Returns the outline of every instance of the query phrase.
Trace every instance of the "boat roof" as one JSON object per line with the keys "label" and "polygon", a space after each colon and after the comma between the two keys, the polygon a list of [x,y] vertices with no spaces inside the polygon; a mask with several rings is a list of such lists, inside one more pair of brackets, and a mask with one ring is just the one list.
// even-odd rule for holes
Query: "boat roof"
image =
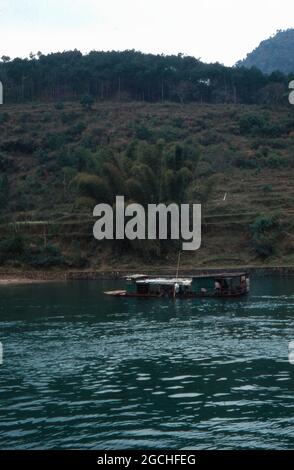
{"label": "boat roof", "polygon": [[133,274],[125,276],[125,279],[129,280],[133,280],[135,281],[141,279],[148,278],[148,276],[144,274]]}
{"label": "boat roof", "polygon": [[244,272],[235,272],[233,273],[218,273],[201,275],[193,276],[193,279],[211,279],[209,278],[218,279],[225,279],[237,277],[248,276],[248,273]]}
{"label": "boat roof", "polygon": [[138,284],[161,285],[171,286],[177,284],[184,286],[188,286],[192,284],[192,279],[190,278],[176,278],[172,279],[166,278],[146,278],[148,279],[138,280],[137,283]]}

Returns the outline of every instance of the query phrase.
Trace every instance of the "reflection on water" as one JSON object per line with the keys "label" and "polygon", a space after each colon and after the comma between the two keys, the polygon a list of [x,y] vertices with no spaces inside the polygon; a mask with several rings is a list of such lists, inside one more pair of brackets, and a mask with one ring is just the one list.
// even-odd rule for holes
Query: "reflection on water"
{"label": "reflection on water", "polygon": [[294,367],[288,361],[288,344],[294,337],[294,278],[266,278],[252,280],[253,288],[249,297],[236,300],[154,300],[109,298],[102,295],[103,290],[120,287],[118,283],[88,282],[7,287],[0,288],[0,339],[4,347],[4,360],[0,370],[0,448],[18,448],[27,449],[46,448],[111,449],[115,448],[228,449],[254,448],[281,449],[294,448],[294,396],[293,387]]}

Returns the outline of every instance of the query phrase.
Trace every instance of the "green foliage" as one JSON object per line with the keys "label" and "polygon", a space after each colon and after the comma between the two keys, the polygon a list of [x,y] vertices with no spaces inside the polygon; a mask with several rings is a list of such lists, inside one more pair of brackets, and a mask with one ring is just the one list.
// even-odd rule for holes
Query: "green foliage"
{"label": "green foliage", "polygon": [[107,179],[109,186],[115,195],[124,195],[126,192],[126,188],[124,180],[124,176],[122,172],[117,166],[112,163],[108,162],[105,162],[102,167],[102,172],[106,179]]}
{"label": "green foliage", "polygon": [[6,208],[8,204],[9,198],[9,183],[8,178],[6,174],[2,174],[1,176],[0,174],[0,210],[2,210]]}
{"label": "green foliage", "polygon": [[42,148],[40,148],[35,151],[35,155],[41,164],[47,163],[49,157],[48,156],[48,152],[47,152]]}
{"label": "green foliage", "polygon": [[224,136],[218,132],[217,132],[214,130],[208,130],[203,133],[199,140],[199,143],[204,146],[216,145],[217,144],[224,142]]}
{"label": "green foliage", "polygon": [[127,176],[131,175],[131,178],[127,178],[127,193],[132,200],[136,200],[141,203],[154,202],[174,201],[179,202],[184,200],[188,193],[189,189],[195,178],[195,174],[200,157],[200,152],[198,147],[193,140],[187,140],[181,143],[167,144],[162,138],[154,144],[133,140],[128,146],[124,155],[124,171]]}
{"label": "green foliage", "polygon": [[278,122],[270,122],[269,117],[266,115],[258,114],[249,114],[242,116],[239,122],[239,127],[241,135],[248,135],[264,137],[275,138],[279,137],[290,132],[293,128],[293,118],[290,116]]}
{"label": "green foliage", "polygon": [[88,110],[91,110],[93,105],[95,101],[94,97],[90,95],[85,95],[81,98],[80,102],[83,107]]}
{"label": "green foliage", "polygon": [[0,169],[1,173],[3,171],[7,171],[10,165],[8,164],[10,163],[8,158],[4,155],[0,153]]}
{"label": "green foliage", "polygon": [[95,203],[102,202],[111,202],[113,198],[108,186],[106,182],[103,178],[98,176],[85,173],[80,173],[72,180],[71,185],[74,187],[76,187],[80,196],[83,197],[91,198],[97,202]]}
{"label": "green foliage", "polygon": [[283,167],[288,165],[288,160],[284,158],[279,155],[271,153],[265,161],[265,166],[269,167],[267,168],[275,169]]}
{"label": "green foliage", "polygon": [[6,112],[1,112],[0,115],[0,125],[7,123],[9,120],[9,114]]}
{"label": "green foliage", "polygon": [[277,244],[278,233],[281,227],[278,213],[267,215],[263,215],[256,218],[254,222],[250,227],[251,233],[251,242],[254,249],[257,255],[262,258],[267,258],[271,256],[275,253]]}
{"label": "green foliage", "polygon": [[61,115],[61,120],[63,124],[71,124],[75,122],[79,117],[80,116],[78,113],[74,112],[63,112]]}
{"label": "green foliage", "polygon": [[52,244],[48,244],[45,246],[38,246],[31,248],[26,249],[22,258],[25,263],[35,268],[63,267],[67,265],[67,262],[65,258],[61,253],[58,247]]}
{"label": "green foliage", "polygon": [[88,210],[92,212],[96,204],[96,200],[90,197],[87,197],[83,196],[75,199],[74,206],[74,210],[82,210],[80,211]]}
{"label": "green foliage", "polygon": [[[153,102],[172,101],[183,103],[191,102],[206,103],[257,103],[261,101],[276,104],[283,90],[287,93],[287,77],[278,73],[267,76],[256,68],[234,67],[230,68],[220,64],[205,64],[198,59],[180,54],[176,55],[159,55],[145,54],[131,50],[120,52],[115,51],[105,52],[92,51],[84,56],[80,51],[74,50],[34,57],[0,62],[0,76],[6,76],[6,102],[42,101],[49,95],[54,96],[60,101],[71,98],[78,99],[85,110],[90,110],[95,100],[107,100],[125,96],[130,100]],[[169,142],[175,139],[182,139],[186,132],[179,122],[173,120],[159,130],[157,137],[162,137]],[[286,60],[285,50],[278,62],[278,66],[283,70],[283,64]],[[287,63],[294,60],[289,52],[294,48],[289,46],[287,50]],[[49,122],[53,117],[43,114],[43,122]],[[144,131],[140,138],[147,139]],[[293,35],[293,31],[283,33]]]}
{"label": "green foliage", "polygon": [[152,138],[152,132],[145,126],[141,125],[141,126],[136,127],[135,132],[135,137],[136,139],[150,141]]}
{"label": "green foliage", "polygon": [[101,166],[99,155],[93,153],[88,149],[84,147],[80,146],[74,147],[64,146],[57,154],[57,162],[59,167],[70,167],[77,170],[79,172],[98,172]]}
{"label": "green foliage", "polygon": [[273,190],[272,185],[264,185],[262,189],[264,193],[271,193]]}
{"label": "green foliage", "polygon": [[64,108],[64,103],[61,101],[57,102],[55,105],[55,109],[58,110],[63,110]]}
{"label": "green foliage", "polygon": [[128,178],[126,182],[127,191],[126,194],[128,196],[129,200],[131,200],[142,203],[147,202],[146,200],[147,200],[146,194],[143,187],[142,186],[136,178]]}
{"label": "green foliage", "polygon": [[216,174],[207,178],[205,182],[204,188],[201,195],[201,201],[204,203],[206,203],[212,195],[213,191],[217,186],[220,180],[220,175]]}
{"label": "green foliage", "polygon": [[[131,174],[132,178],[137,180],[142,189],[144,195],[142,199],[137,202],[145,203],[150,202],[150,203],[155,201],[159,190],[159,186],[160,182],[157,183],[157,179],[154,173],[151,168],[147,165],[142,163],[138,163],[133,166],[131,170]],[[130,191],[129,187],[129,192],[132,199],[136,196]]]}
{"label": "green foliage", "polygon": [[14,236],[9,238],[5,238],[0,241],[0,263],[2,263],[7,260],[13,257],[16,257],[23,254],[24,250],[24,242],[23,238],[19,235],[15,234]]}
{"label": "green foliage", "polygon": [[253,235],[265,234],[268,230],[275,228],[279,228],[279,215],[276,213],[273,214],[258,216],[255,220],[253,224],[251,226],[251,231]]}
{"label": "green foliage", "polygon": [[37,143],[32,139],[27,139],[21,138],[23,139],[16,139],[4,141],[1,144],[1,149],[4,151],[12,153],[33,154],[37,148]]}
{"label": "green foliage", "polygon": [[256,253],[260,258],[264,259],[268,258],[274,254],[276,250],[277,239],[276,235],[272,235],[266,234],[268,235],[262,235],[256,236],[252,238],[252,245]]}
{"label": "green foliage", "polygon": [[52,244],[47,244],[47,246],[41,245],[29,245],[22,235],[17,233],[10,237],[5,238],[0,241],[0,264],[6,263],[11,260],[17,260],[18,262],[27,264],[35,268],[40,268],[59,267],[66,266],[67,262],[65,258],[61,253],[58,247]]}
{"label": "green foliage", "polygon": [[252,114],[242,116],[239,122],[240,133],[243,135],[252,134],[254,135],[263,134],[263,129],[265,128],[266,124],[266,120],[260,115]]}
{"label": "green foliage", "polygon": [[84,131],[86,128],[86,126],[84,122],[81,121],[79,122],[73,126],[72,126],[67,130],[67,134],[72,138],[76,138],[80,136]]}
{"label": "green foliage", "polygon": [[166,125],[163,125],[157,130],[156,135],[157,139],[163,139],[168,142],[172,142],[173,141],[182,139],[186,137],[188,133],[184,129]]}
{"label": "green foliage", "polygon": [[17,189],[17,193],[19,198],[22,198],[23,194],[28,195],[32,195],[30,196],[45,193],[45,189],[40,179],[37,174],[28,174],[23,181],[18,184]]}
{"label": "green foliage", "polygon": [[51,151],[59,150],[62,147],[69,141],[69,136],[63,133],[59,133],[55,132],[57,133],[50,133],[44,138],[43,143],[43,147]]}

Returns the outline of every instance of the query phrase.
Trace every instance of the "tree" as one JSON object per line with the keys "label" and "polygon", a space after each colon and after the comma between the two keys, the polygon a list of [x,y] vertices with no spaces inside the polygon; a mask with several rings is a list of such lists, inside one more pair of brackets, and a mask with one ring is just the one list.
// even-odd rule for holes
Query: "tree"
{"label": "tree", "polygon": [[2,208],[2,210],[6,208],[9,200],[9,182],[6,174],[0,176],[0,211]]}
{"label": "tree", "polygon": [[81,101],[80,101],[82,105],[85,109],[91,110],[93,105],[95,101],[93,97],[89,95],[84,95],[81,99]]}
{"label": "tree", "polygon": [[72,181],[70,185],[77,188],[80,196],[85,197],[91,198],[97,202],[106,202],[104,203],[110,202],[114,199],[112,194],[110,192],[107,183],[101,177],[85,173],[79,173]]}

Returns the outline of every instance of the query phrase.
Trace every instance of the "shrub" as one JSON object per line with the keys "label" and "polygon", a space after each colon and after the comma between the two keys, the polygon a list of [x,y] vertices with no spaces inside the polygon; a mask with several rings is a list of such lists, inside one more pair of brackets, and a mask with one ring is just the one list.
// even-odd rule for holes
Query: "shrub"
{"label": "shrub", "polygon": [[260,134],[265,127],[266,125],[266,121],[264,117],[259,115],[250,114],[250,115],[243,116],[239,121],[239,126],[240,132],[242,135],[251,134],[256,135]]}
{"label": "shrub", "polygon": [[0,153],[0,171],[4,171],[8,170],[9,166],[9,162],[10,163],[7,157],[4,155]]}
{"label": "shrub", "polygon": [[62,146],[66,144],[68,140],[68,136],[66,134],[60,133],[50,133],[44,138],[43,145],[46,148],[52,151],[59,150]]}
{"label": "shrub", "polygon": [[31,140],[17,139],[15,140],[4,141],[1,145],[1,149],[8,152],[14,152],[26,154],[33,154],[37,147],[37,143]]}
{"label": "shrub", "polygon": [[146,127],[142,125],[143,126],[138,126],[135,130],[135,138],[140,140],[144,140],[148,141],[152,139],[152,132]]}
{"label": "shrub", "polygon": [[272,138],[276,138],[288,133],[291,129],[292,123],[291,119],[286,119],[280,122],[269,122],[268,117],[263,115],[250,114],[242,117],[239,121],[239,128],[241,135],[248,135],[268,137]]}
{"label": "shrub", "polygon": [[97,202],[110,202],[112,198],[112,194],[110,192],[107,184],[101,177],[84,173],[80,173],[72,180],[71,184],[78,189],[80,196],[94,199]]}
{"label": "shrub", "polygon": [[254,222],[251,226],[251,232],[255,235],[259,234],[263,234],[270,229],[277,228],[279,228],[280,225],[279,220],[279,215],[276,213],[268,215],[262,215],[257,217]]}
{"label": "shrub", "polygon": [[61,115],[61,120],[63,124],[70,124],[72,123],[79,118],[80,114],[73,112],[67,112],[69,113],[63,112]]}
{"label": "shrub", "polygon": [[244,155],[241,155],[239,154],[234,161],[234,165],[238,168],[243,169],[255,169],[259,166],[259,162],[256,157],[250,158]]}
{"label": "shrub", "polygon": [[0,210],[6,208],[7,205],[9,200],[9,182],[6,174],[2,175],[0,175]]}
{"label": "shrub", "polygon": [[264,193],[269,193],[273,191],[273,189],[271,185],[264,185],[262,189]]}
{"label": "shrub", "polygon": [[63,102],[59,102],[55,104],[55,109],[58,110],[63,110],[64,108],[64,104]]}
{"label": "shrub", "polygon": [[44,149],[40,148],[35,151],[35,155],[41,164],[46,163],[48,160],[48,154]]}
{"label": "shrub", "polygon": [[280,226],[279,217],[277,213],[273,214],[260,216],[255,219],[254,223],[250,226],[252,236],[251,243],[257,255],[262,258],[267,258],[274,254],[276,248],[278,233]]}
{"label": "shrub", "polygon": [[67,134],[71,137],[77,137],[81,135],[87,127],[84,122],[78,122],[78,123],[71,127],[67,130]]}
{"label": "shrub", "polygon": [[22,236],[20,235],[15,235],[11,238],[7,238],[0,241],[0,252],[9,255],[18,255],[23,253],[24,247],[24,241]]}
{"label": "shrub", "polygon": [[74,205],[74,209],[77,210],[89,210],[93,211],[94,206],[95,208],[96,203],[95,199],[88,197],[79,197],[75,199]]}
{"label": "shrub", "polygon": [[270,154],[268,158],[264,161],[265,165],[266,166],[271,169],[275,169],[283,167],[288,165],[288,161],[287,159],[276,154]]}
{"label": "shrub", "polygon": [[23,257],[23,261],[31,266],[35,268],[45,268],[63,266],[67,264],[65,257],[61,253],[59,249],[55,246],[51,244],[46,245],[48,246],[39,247],[32,249],[31,248],[27,249]]}
{"label": "shrub", "polygon": [[178,127],[174,127],[166,125],[164,125],[159,128],[156,133],[156,139],[163,139],[168,142],[172,142],[177,141],[183,139],[187,136],[187,131],[184,129]]}
{"label": "shrub", "polygon": [[124,178],[124,176],[122,172],[118,167],[113,164],[109,162],[105,162],[102,167],[102,169],[103,173],[107,180],[109,184],[109,185],[116,194],[124,194],[126,190]]}
{"label": "shrub", "polygon": [[143,203],[146,202],[146,194],[143,189],[141,184],[134,178],[129,178],[126,182],[126,189],[127,187],[126,193],[129,199],[133,200],[134,201]]}
{"label": "shrub", "polygon": [[210,131],[205,131],[202,135],[199,140],[199,143],[204,146],[214,145],[222,143],[226,140],[225,139],[222,134],[218,133],[219,132],[212,130],[208,130]]}
{"label": "shrub", "polygon": [[211,176],[206,180],[204,188],[201,194],[201,201],[203,202],[207,202],[211,196],[213,192],[213,190],[217,187],[217,183],[218,185],[220,179],[220,175],[216,174],[215,174]]}
{"label": "shrub", "polygon": [[261,235],[257,237],[253,237],[252,241],[252,245],[255,251],[258,256],[264,259],[269,257],[273,255],[275,253],[276,249],[276,244],[277,242],[276,235],[267,236],[263,235]]}
{"label": "shrub", "polygon": [[92,107],[95,101],[93,96],[89,95],[85,95],[81,98],[80,102],[83,107],[88,110],[92,109]]}
{"label": "shrub", "polygon": [[7,123],[9,120],[9,114],[6,112],[2,113],[0,113],[0,125]]}

